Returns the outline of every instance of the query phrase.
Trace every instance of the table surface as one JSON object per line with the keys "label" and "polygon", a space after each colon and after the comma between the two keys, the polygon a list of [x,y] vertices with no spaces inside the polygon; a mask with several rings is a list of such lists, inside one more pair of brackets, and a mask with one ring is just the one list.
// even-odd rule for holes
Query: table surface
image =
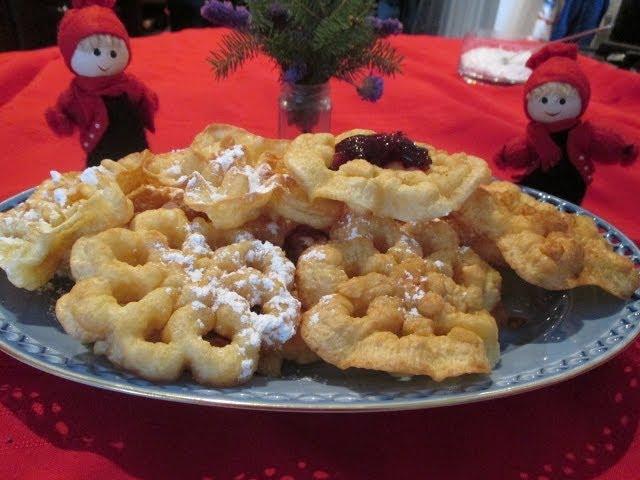
{"label": "table surface", "polygon": [[[228,410],[162,402],[98,390],[48,375],[0,354],[0,479],[195,479],[199,480],[414,479],[511,479],[518,480],[601,479],[640,479],[640,340],[607,364],[565,383],[529,393],[485,403],[410,412],[363,414],[291,414]],[[463,151],[489,159],[506,140],[525,131],[521,86],[466,85],[456,74],[460,44],[459,40],[422,36],[401,36],[391,39],[405,58],[403,75],[386,81],[384,97],[376,104],[360,101],[352,85],[332,82],[333,132],[359,127],[381,131],[402,130],[410,136],[451,151]],[[214,81],[206,58],[224,31],[207,28],[132,40],[133,61],[129,69],[158,93],[161,105],[155,134],[149,137],[152,150],[160,152],[184,146],[210,122],[231,123],[266,136],[276,136],[278,73],[265,57],[256,59],[225,81]],[[83,168],[84,158],[76,138],[57,138],[45,127],[43,112],[72,79],[55,48],[0,54],[0,143],[3,147],[0,197],[8,196],[40,182],[52,168],[62,171]],[[593,94],[586,118],[605,124],[640,145],[640,77],[582,57],[580,62],[591,79]],[[583,206],[613,223],[633,239],[640,239],[636,210],[639,198],[640,166],[599,165]]]}

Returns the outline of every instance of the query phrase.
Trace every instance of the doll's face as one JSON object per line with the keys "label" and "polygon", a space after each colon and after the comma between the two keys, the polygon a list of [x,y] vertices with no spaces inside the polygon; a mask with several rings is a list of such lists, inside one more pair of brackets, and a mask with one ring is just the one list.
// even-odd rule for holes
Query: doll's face
{"label": "doll's face", "polygon": [[71,59],[71,66],[74,72],[78,75],[88,77],[94,77],[109,76],[117,74],[123,71],[127,66],[129,59],[129,52],[125,43],[122,39],[109,35],[93,35],[83,39],[78,45]]}
{"label": "doll's face", "polygon": [[530,116],[533,120],[544,123],[550,123],[562,120],[575,118],[579,116],[582,108],[582,103],[578,91],[572,86],[566,83],[550,82],[537,87],[530,92],[527,97],[527,109]]}

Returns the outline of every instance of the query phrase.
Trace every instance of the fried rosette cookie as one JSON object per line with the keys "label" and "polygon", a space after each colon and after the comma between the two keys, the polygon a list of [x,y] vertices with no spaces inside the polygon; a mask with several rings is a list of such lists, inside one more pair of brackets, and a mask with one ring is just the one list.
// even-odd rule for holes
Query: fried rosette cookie
{"label": "fried rosette cookie", "polygon": [[176,187],[183,188],[192,173],[204,168],[207,160],[196,154],[190,147],[145,157],[143,164],[143,172],[148,180],[148,184],[167,187]]}
{"label": "fried rosette cookie", "polygon": [[148,180],[143,168],[146,159],[154,156],[149,150],[143,150],[145,151],[133,153],[117,161],[106,159],[101,162],[101,167],[112,173],[116,181],[120,187],[124,194],[128,194],[146,184]]}
{"label": "fried rosette cookie", "polygon": [[[162,209],[138,214],[131,223],[131,230],[119,228],[81,239],[74,246],[71,256],[72,273],[77,282],[70,292],[59,299],[56,306],[56,313],[66,332],[84,342],[93,342],[96,353],[106,355],[113,363],[150,380],[172,381],[188,369],[198,382],[216,386],[234,385],[247,381],[257,369],[262,353],[277,351],[295,334],[300,316],[300,302],[292,295],[294,266],[286,258],[283,251],[270,243],[257,240],[245,240],[212,250],[205,234],[201,218],[190,223],[181,209]],[[209,341],[211,334],[223,342]]]}
{"label": "fried rosette cookie", "polygon": [[378,216],[407,221],[418,221],[441,217],[456,209],[480,184],[490,180],[490,169],[483,160],[461,153],[450,155],[434,151],[429,166],[423,170],[417,169],[411,170],[384,168],[374,165],[365,159],[357,158],[342,164],[335,170],[331,169],[334,159],[337,138],[329,134],[303,134],[292,141],[284,156],[284,161],[290,173],[305,191],[311,200],[328,199],[345,202],[352,210],[368,211]]}
{"label": "fried rosette cookie", "polygon": [[[187,208],[207,215],[215,227],[227,229],[236,228],[267,213],[273,193],[284,181],[283,175],[274,169],[286,145],[287,141],[266,139],[239,128],[226,125],[212,125],[199,134],[189,148],[154,156],[145,160],[144,169],[153,184],[163,189],[150,192],[148,188],[137,197],[150,198],[158,204],[163,198],[175,199]],[[182,190],[182,196],[176,189]]]}
{"label": "fried rosette cookie", "polygon": [[333,225],[344,212],[344,204],[338,201],[321,198],[310,199],[307,194],[294,177],[290,175],[282,157],[276,163],[276,172],[282,175],[282,185],[274,191],[269,206],[273,212],[293,222],[319,229],[326,229]]}
{"label": "fried rosette cookie", "polygon": [[[201,157],[210,160],[211,172],[205,168],[200,171],[204,178],[211,182],[211,173],[218,174],[231,171],[236,163],[241,167],[246,164],[258,168],[265,169],[264,164],[268,164],[277,179],[277,188],[270,189],[270,201],[267,209],[288,220],[318,228],[328,228],[342,213],[342,204],[331,200],[319,199],[311,201],[304,191],[288,173],[282,158],[290,142],[286,140],[264,138],[233,126],[221,124],[216,124],[208,127],[196,137],[190,148],[195,153]],[[268,182],[263,182],[264,188],[268,188]],[[266,172],[258,171],[260,176]],[[237,148],[242,145],[242,152]],[[254,188],[258,184],[254,181]]]}
{"label": "fried rosette cookie", "polygon": [[267,207],[274,191],[279,185],[282,177],[275,173],[269,163],[262,163],[257,166],[238,162],[228,170],[222,173],[213,181],[208,180],[198,172],[194,172],[187,183],[185,190],[184,202],[192,210],[205,213],[214,225],[219,228],[237,228],[267,212]]}
{"label": "fried rosette cookie", "polygon": [[281,157],[289,144],[289,140],[265,138],[238,127],[225,124],[212,124],[196,136],[191,145],[192,150],[203,158],[210,160],[218,156],[221,151],[237,145],[242,145],[250,158],[257,159],[265,154]]}
{"label": "fried rosette cookie", "polygon": [[298,261],[296,276],[299,295],[305,309],[301,329],[302,337],[310,348],[324,360],[343,369],[354,367],[373,369],[401,375],[427,375],[438,381],[467,373],[488,373],[499,357],[496,322],[489,312],[496,306],[500,297],[500,275],[468,248],[460,248],[455,232],[444,222],[424,222],[401,228],[394,220],[352,215],[331,232],[332,242],[308,248]]}
{"label": "fried rosette cookie", "polygon": [[163,208],[180,208],[192,218],[200,214],[192,210],[184,204],[184,190],[176,187],[160,186],[150,184],[146,184],[140,186],[128,194],[127,197],[132,202],[135,213]]}
{"label": "fried rosette cookie", "polygon": [[595,285],[620,298],[629,298],[640,285],[640,275],[630,259],[615,253],[612,247],[600,234],[597,227],[591,218],[562,212],[549,204],[538,201],[523,192],[514,184],[507,182],[494,182],[478,189],[451,218],[451,222],[463,238],[464,242],[478,251],[486,260],[495,265],[508,265],[525,281],[549,290],[563,290],[585,285]]}
{"label": "fried rosette cookie", "polygon": [[66,268],[66,261],[73,243],[80,237],[127,223],[133,215],[133,205],[125,196],[112,174],[103,167],[92,167],[80,173],[74,172],[62,175],[53,171],[50,179],[42,183],[25,202],[6,212],[0,213],[0,266],[7,274],[9,281],[19,287],[31,290],[41,287],[51,279],[57,270]]}

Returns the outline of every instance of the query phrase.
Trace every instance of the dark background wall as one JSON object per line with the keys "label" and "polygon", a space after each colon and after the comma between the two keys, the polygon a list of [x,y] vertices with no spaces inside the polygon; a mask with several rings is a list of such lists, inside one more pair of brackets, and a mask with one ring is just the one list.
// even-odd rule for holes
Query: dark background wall
{"label": "dark background wall", "polygon": [[[37,48],[55,44],[57,26],[65,10],[70,7],[70,0],[0,0],[0,51]],[[205,21],[199,16],[199,10],[204,0],[118,0],[116,10],[131,36],[138,36],[151,34],[168,29],[179,30],[183,28],[205,26]]]}

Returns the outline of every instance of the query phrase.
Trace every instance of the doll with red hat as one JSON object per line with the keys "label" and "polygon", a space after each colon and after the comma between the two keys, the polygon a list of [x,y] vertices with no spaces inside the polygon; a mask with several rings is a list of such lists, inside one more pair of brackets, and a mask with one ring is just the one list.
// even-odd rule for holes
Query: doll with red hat
{"label": "doll with red hat", "polygon": [[58,31],[58,45],[67,66],[75,75],[68,89],[60,95],[55,106],[47,109],[45,116],[48,124],[55,133],[61,136],[71,135],[78,127],[81,146],[87,154],[87,166],[98,165],[103,158],[119,159],[133,152],[144,150],[148,147],[145,130],[154,131],[154,116],[158,108],[158,96],[132,74],[124,73],[131,60],[131,50],[127,31],[113,10],[116,0],[73,0],[73,8],[66,12],[60,23]]}
{"label": "doll with red hat", "polygon": [[524,87],[524,110],[530,121],[527,127],[525,136],[510,141],[496,154],[495,161],[498,168],[520,170],[513,178],[520,184],[544,191],[577,204],[581,203],[595,170],[595,162],[630,164],[636,159],[638,151],[636,145],[626,142],[618,133],[581,119],[588,105],[591,91],[589,81],[577,62],[577,48],[574,44],[552,43],[532,55],[526,65],[533,70]]}

